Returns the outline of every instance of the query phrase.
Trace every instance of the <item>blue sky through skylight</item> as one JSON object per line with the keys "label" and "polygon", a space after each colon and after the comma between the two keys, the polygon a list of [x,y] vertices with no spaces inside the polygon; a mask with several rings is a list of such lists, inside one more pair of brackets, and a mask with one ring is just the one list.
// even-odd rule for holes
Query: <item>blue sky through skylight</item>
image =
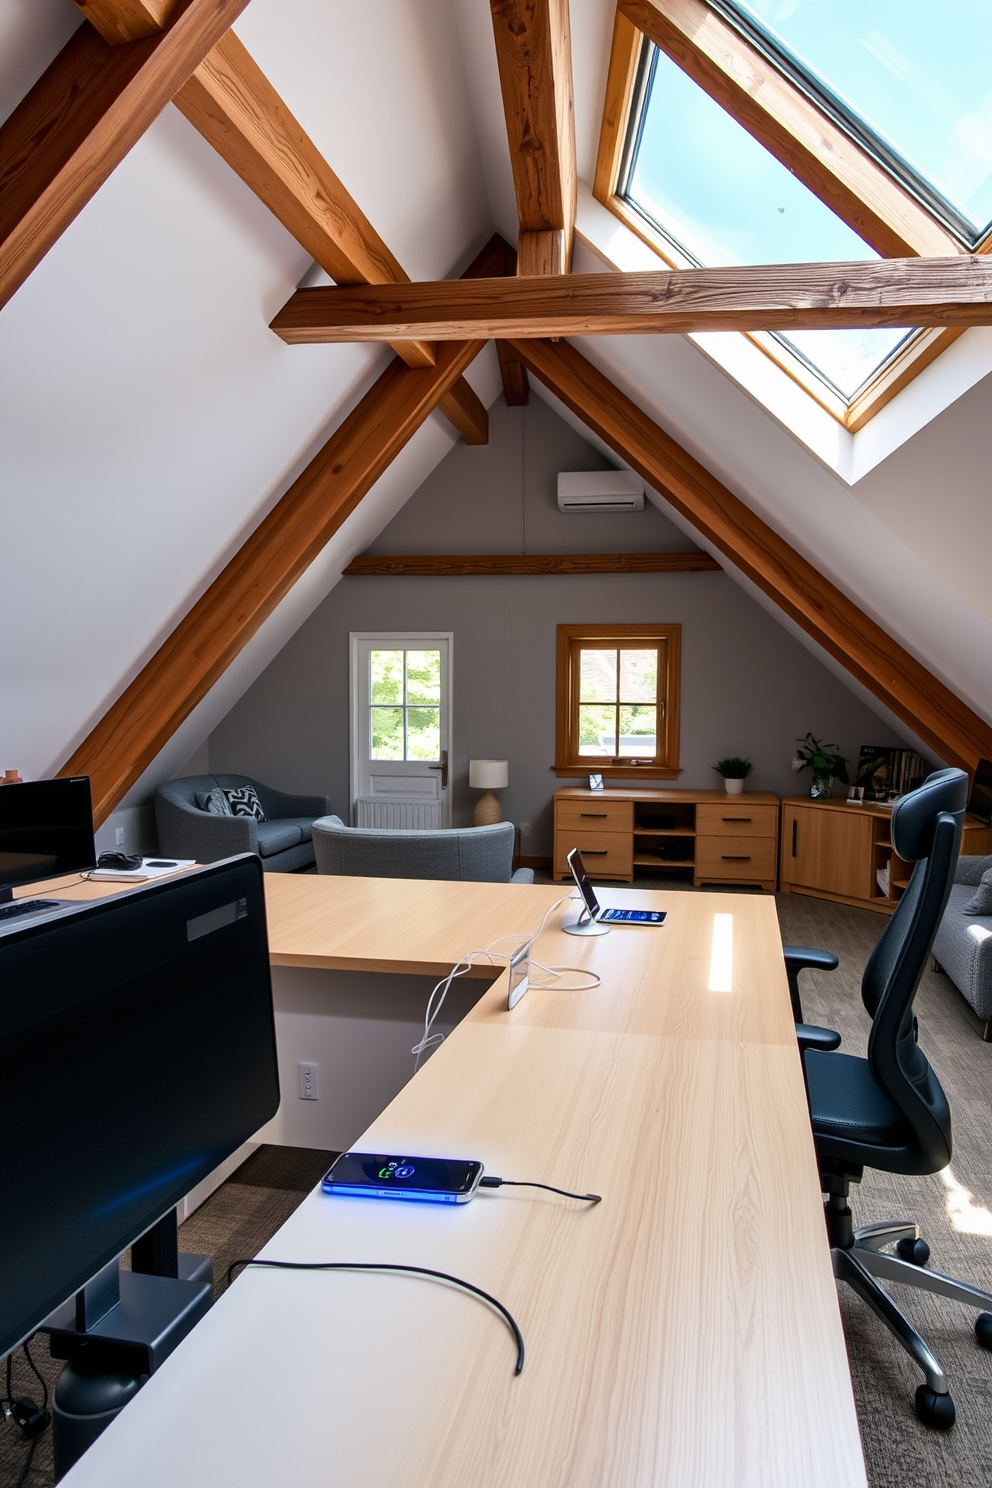
{"label": "blue sky through skylight", "polygon": [[816,73],[972,221],[976,234],[992,220],[992,0],[805,0],[734,0],[740,10],[750,13]]}
{"label": "blue sky through skylight", "polygon": [[[664,54],[658,53],[650,96],[645,108],[641,144],[627,184],[627,196],[702,265],[868,260],[879,256]],[[795,332],[781,338],[811,363],[848,400],[909,332],[898,329]]]}

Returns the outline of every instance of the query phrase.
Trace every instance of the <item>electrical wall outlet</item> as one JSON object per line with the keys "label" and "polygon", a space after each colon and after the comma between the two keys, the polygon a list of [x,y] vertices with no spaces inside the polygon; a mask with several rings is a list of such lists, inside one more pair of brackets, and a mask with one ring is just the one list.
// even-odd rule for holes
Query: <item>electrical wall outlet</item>
{"label": "electrical wall outlet", "polygon": [[119,847],[123,847],[125,840],[125,829],[121,827],[115,828],[115,845]]}
{"label": "electrical wall outlet", "polygon": [[531,832],[531,822],[522,822],[519,829],[521,837],[528,837]]}
{"label": "electrical wall outlet", "polygon": [[298,1065],[299,1089],[299,1098],[303,1100],[319,1100],[319,1064],[315,1062],[308,1062],[300,1061]]}

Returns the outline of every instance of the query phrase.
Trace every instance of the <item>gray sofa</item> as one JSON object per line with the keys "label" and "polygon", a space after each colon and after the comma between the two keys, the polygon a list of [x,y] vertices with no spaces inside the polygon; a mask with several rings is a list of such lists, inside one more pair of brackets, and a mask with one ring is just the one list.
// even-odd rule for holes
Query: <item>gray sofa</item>
{"label": "gray sofa", "polygon": [[[331,799],[325,796],[297,796],[277,791],[248,776],[223,774],[187,777],[166,782],[155,789],[155,807],[160,854],[206,863],[244,852],[258,853],[265,872],[285,872],[313,866],[315,855],[310,831],[315,818],[325,817],[331,809]],[[259,824],[253,818],[217,816],[197,808],[196,794],[205,795],[217,787],[230,789],[253,785],[267,819]]]}
{"label": "gray sofa", "polygon": [[948,903],[933,945],[933,955],[939,969],[945,972],[984,1023],[984,1039],[992,1042],[992,917],[964,914],[964,907],[972,898],[984,872],[992,867],[992,856],[961,856],[958,861]]}
{"label": "gray sofa", "polygon": [[464,829],[418,830],[390,830],[347,827],[337,816],[329,815],[313,823],[312,831],[318,874],[459,881],[534,883],[534,871],[525,867],[512,872],[514,829],[512,822]]}

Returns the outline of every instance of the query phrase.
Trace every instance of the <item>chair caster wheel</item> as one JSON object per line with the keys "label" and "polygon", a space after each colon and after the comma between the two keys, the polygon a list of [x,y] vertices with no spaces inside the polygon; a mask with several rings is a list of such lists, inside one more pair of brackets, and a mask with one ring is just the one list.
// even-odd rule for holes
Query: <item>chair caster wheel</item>
{"label": "chair caster wheel", "polygon": [[897,1241],[896,1248],[897,1254],[905,1261],[916,1266],[925,1267],[930,1259],[930,1249],[926,1241],[921,1238],[914,1240],[905,1238]]}
{"label": "chair caster wheel", "polygon": [[927,1384],[921,1384],[917,1389],[915,1395],[915,1409],[917,1417],[924,1425],[940,1430],[946,1430],[953,1426],[956,1414],[953,1400],[949,1394],[938,1395]]}
{"label": "chair caster wheel", "polygon": [[974,1327],[977,1341],[982,1347],[992,1350],[992,1314],[984,1312],[977,1317]]}

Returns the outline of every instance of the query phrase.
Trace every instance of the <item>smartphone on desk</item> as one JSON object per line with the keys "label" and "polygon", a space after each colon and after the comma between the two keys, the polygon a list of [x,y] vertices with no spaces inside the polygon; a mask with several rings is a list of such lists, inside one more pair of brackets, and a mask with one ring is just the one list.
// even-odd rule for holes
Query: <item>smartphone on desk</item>
{"label": "smartphone on desk", "polygon": [[621,924],[664,925],[668,912],[613,908],[606,908],[601,910],[598,922],[610,924],[623,923]]}
{"label": "smartphone on desk", "polygon": [[343,1153],[332,1165],[322,1180],[323,1191],[331,1195],[394,1199],[453,1204],[466,1202],[474,1196],[484,1171],[481,1161],[359,1153]]}

